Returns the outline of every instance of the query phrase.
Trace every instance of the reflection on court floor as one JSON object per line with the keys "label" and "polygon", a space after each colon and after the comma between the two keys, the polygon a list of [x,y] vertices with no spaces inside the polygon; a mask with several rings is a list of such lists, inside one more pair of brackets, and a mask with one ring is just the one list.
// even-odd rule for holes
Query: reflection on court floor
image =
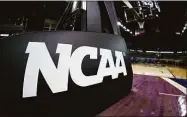
{"label": "reflection on court floor", "polygon": [[166,66],[158,65],[150,64],[134,63],[136,64],[132,64],[133,72],[135,74],[147,75],[154,76],[164,77],[173,78],[187,79],[187,69],[185,68],[174,66]]}
{"label": "reflection on court floor", "polygon": [[[100,113],[98,117],[105,116],[117,117],[118,116],[124,117],[125,116],[162,116],[160,117],[167,116],[186,116],[187,114],[187,107],[186,103],[187,99],[185,92],[178,89],[178,88],[178,84],[173,84],[176,82],[170,82],[165,80],[171,80],[168,78],[163,78],[154,76],[140,75],[134,75],[132,91],[129,94],[129,95],[123,98],[116,103],[111,106],[107,109]],[[182,88],[179,87],[180,89],[184,89]]]}
{"label": "reflection on court floor", "polygon": [[114,104],[110,107],[99,114],[99,116],[186,116],[187,114],[187,109],[186,105],[187,97],[186,98],[187,93],[187,89],[175,80],[178,80],[187,81],[186,73],[187,69],[181,68],[174,66],[166,66],[154,64],[149,64],[135,63],[137,64],[132,64],[133,72],[134,73],[133,80],[133,85],[132,90],[129,94],[129,95],[125,97],[118,102]]}

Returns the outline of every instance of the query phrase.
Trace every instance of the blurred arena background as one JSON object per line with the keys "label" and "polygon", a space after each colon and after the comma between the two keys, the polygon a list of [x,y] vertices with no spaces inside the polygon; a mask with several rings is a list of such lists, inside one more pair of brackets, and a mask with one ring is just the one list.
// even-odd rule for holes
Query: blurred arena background
{"label": "blurred arena background", "polygon": [[[120,27],[121,35],[125,40],[130,53],[135,82],[133,90],[136,92],[136,82],[148,82],[144,86],[149,88],[144,92],[142,90],[142,95],[147,91],[152,95],[151,99],[153,100],[154,96],[158,96],[160,98],[155,92],[169,93],[179,95],[184,95],[186,90],[183,90],[183,93],[177,91],[173,87],[160,85],[163,82],[154,79],[163,79],[173,85],[177,82],[177,87],[187,88],[187,2],[183,1],[173,1],[141,0],[139,1],[115,1],[114,5],[118,19],[117,25]],[[0,21],[0,40],[7,39],[4,37],[21,34],[28,32],[41,31],[47,31],[66,30],[79,31],[85,24],[86,2],[66,1],[53,2],[47,1],[49,2],[0,2],[0,12],[1,16]],[[158,105],[162,105],[161,102],[157,105],[151,101],[146,103],[148,105],[155,104],[160,110],[148,113],[144,113],[144,110],[130,112],[132,106],[125,110],[121,108],[127,108],[123,106],[119,107],[124,111],[122,112],[117,110],[114,112],[110,110],[118,107],[112,107],[101,115],[132,115],[135,113],[141,115],[155,115],[176,116],[180,115],[182,116],[186,115],[186,111],[176,112],[176,110],[181,106],[174,106],[170,107],[170,102],[164,97],[163,97],[162,103],[168,104],[162,107]],[[106,13],[106,9],[103,8],[104,3],[100,1],[102,20],[103,25],[102,28],[102,32],[111,34],[114,33],[111,28],[111,26],[108,22],[108,16]],[[137,95],[135,97],[140,99],[137,103],[145,100],[141,95]],[[168,112],[160,114],[163,107]],[[164,86],[167,87],[163,90],[157,88]],[[124,101],[123,105],[126,105],[128,101]],[[122,113],[124,112],[129,112],[128,114]],[[175,98],[171,96],[171,100]],[[148,97],[150,95],[144,94]],[[133,96],[135,94],[129,94]],[[149,107],[144,107],[151,109]]]}

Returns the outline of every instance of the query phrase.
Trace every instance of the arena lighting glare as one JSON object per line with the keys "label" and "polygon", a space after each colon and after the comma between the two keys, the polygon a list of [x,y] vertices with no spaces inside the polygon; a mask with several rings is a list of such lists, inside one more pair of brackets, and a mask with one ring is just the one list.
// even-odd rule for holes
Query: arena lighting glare
{"label": "arena lighting glare", "polygon": [[131,30],[127,29],[125,30],[128,32]]}
{"label": "arena lighting glare", "polygon": [[122,25],[118,20],[117,25],[121,26]]}
{"label": "arena lighting glare", "polygon": [[0,34],[0,36],[5,36],[5,37],[10,35],[8,34]]}
{"label": "arena lighting glare", "polygon": [[178,99],[178,101],[180,112],[181,117],[182,116],[186,116],[187,112],[186,101],[184,97],[182,96],[181,95]]}
{"label": "arena lighting glare", "polygon": [[139,52],[143,52],[143,50],[136,50]]}
{"label": "arena lighting glare", "polygon": [[182,53],[182,51],[178,51],[177,53]]}
{"label": "arena lighting glare", "polygon": [[130,49],[130,51],[134,52],[135,50]]}
{"label": "arena lighting glare", "polygon": [[167,51],[159,51],[161,52],[157,51],[146,51],[146,53],[165,53],[166,54],[173,53],[175,52]]}
{"label": "arena lighting glare", "polygon": [[156,53],[156,51],[146,51],[146,53]]}
{"label": "arena lighting glare", "polygon": [[82,9],[85,10],[86,10],[86,1],[82,1]]}
{"label": "arena lighting glare", "polygon": [[159,53],[163,53],[170,54],[168,53],[173,53],[175,52],[166,51],[162,51]]}
{"label": "arena lighting glare", "polygon": [[72,12],[76,10],[77,6],[77,3],[79,2],[75,1],[74,0],[73,5]]}
{"label": "arena lighting glare", "polygon": [[133,8],[133,6],[127,1],[129,0],[123,0],[123,1],[129,8]]}
{"label": "arena lighting glare", "polygon": [[177,35],[180,35],[180,32],[176,32]]}
{"label": "arena lighting glare", "polygon": [[132,35],[132,31],[131,31],[122,24],[121,25],[121,21],[120,23],[118,20],[117,25],[121,26],[124,30],[131,33]]}
{"label": "arena lighting glare", "polygon": [[155,7],[158,9],[158,12],[161,12],[159,5],[157,1],[158,0],[154,0]]}

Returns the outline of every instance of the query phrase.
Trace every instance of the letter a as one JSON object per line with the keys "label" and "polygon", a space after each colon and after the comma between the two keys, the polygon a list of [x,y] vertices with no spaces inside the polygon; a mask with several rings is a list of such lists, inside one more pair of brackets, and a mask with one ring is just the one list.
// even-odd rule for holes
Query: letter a
{"label": "letter a", "polygon": [[[119,51],[115,51],[116,61],[116,71],[119,75],[119,73],[123,73],[124,77],[125,76],[127,75],[126,66],[124,60],[123,53]],[[121,65],[120,67],[120,63],[121,61]]]}

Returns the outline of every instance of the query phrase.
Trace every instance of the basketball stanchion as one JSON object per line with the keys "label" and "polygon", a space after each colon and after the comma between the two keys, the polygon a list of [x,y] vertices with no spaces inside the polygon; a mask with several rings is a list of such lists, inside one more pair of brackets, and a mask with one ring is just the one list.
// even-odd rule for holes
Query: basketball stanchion
{"label": "basketball stanchion", "polygon": [[[120,100],[131,92],[133,79],[133,75],[131,63],[127,48],[126,43],[121,35],[116,22],[117,22],[114,5],[112,1],[107,1],[103,2],[93,1],[91,2],[87,1],[86,30],[82,27],[80,31],[70,31],[66,30],[56,31],[47,31],[27,33],[19,35],[7,37],[6,39],[0,41],[0,76],[1,80],[0,84],[2,91],[1,90],[0,113],[1,117],[12,117],[16,116],[23,117],[71,117],[75,116],[82,117],[94,117],[101,112]],[[109,24],[110,22],[115,33],[109,34],[102,32],[102,22],[104,22],[100,14],[102,9],[106,10],[106,15],[109,15]],[[104,7],[100,7],[101,3],[103,3]],[[107,60],[109,63],[109,67],[107,67]]]}

